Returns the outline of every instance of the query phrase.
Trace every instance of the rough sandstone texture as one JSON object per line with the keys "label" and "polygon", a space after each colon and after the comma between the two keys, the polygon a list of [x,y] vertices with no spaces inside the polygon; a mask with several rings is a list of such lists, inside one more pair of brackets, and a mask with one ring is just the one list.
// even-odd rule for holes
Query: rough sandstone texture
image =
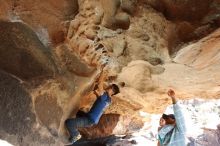
{"label": "rough sandstone texture", "polygon": [[191,98],[197,96],[204,98],[219,98],[220,93],[219,80],[220,67],[219,40],[220,29],[219,8],[220,4],[218,0],[195,0],[191,1],[187,0],[81,0],[49,0],[45,1],[23,0],[0,0],[0,98],[1,102],[0,111],[1,115],[0,122],[0,138],[6,140],[15,145],[60,145],[68,139],[64,124],[65,118],[74,117],[78,110],[88,111],[96,98],[91,91],[100,73],[99,69],[101,65],[106,64],[106,69],[109,73],[105,84],[125,82],[125,86],[121,88],[121,93],[112,98],[112,104],[103,115],[98,125],[90,128],[80,129],[83,137],[89,139],[106,137],[115,134],[129,134],[142,128],[144,122],[150,119],[142,119],[139,114],[140,111],[152,113],[161,113],[170,102],[166,94],[168,88],[174,88],[181,99]]}

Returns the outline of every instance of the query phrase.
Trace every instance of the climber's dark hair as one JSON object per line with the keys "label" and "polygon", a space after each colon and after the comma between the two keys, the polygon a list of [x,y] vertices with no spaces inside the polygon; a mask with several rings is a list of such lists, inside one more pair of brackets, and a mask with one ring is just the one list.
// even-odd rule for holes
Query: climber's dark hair
{"label": "climber's dark hair", "polygon": [[112,89],[114,93],[112,94],[115,95],[117,94],[120,93],[120,90],[118,86],[119,85],[113,84],[111,84],[110,88]]}

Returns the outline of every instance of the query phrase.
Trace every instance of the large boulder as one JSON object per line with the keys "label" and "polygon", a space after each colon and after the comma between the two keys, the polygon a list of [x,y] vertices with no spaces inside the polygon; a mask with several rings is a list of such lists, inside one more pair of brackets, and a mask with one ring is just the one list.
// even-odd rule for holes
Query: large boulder
{"label": "large boulder", "polygon": [[29,79],[41,76],[50,76],[57,72],[57,68],[54,62],[50,49],[44,46],[37,36],[33,30],[26,25],[22,23],[18,22],[7,22],[1,21],[0,24],[0,38],[1,36],[0,43],[0,68],[23,79]]}
{"label": "large boulder", "polygon": [[126,86],[129,86],[138,90],[143,93],[147,92],[148,91],[153,91],[156,87],[155,83],[152,81],[151,76],[153,74],[159,74],[163,72],[164,70],[165,69],[161,66],[154,66],[149,63],[145,61],[137,60],[139,61],[134,61],[129,63],[126,67],[124,67],[118,77],[119,82],[125,82]]}
{"label": "large boulder", "polygon": [[30,0],[29,1],[23,0],[16,1],[12,0],[6,0],[8,1],[1,0],[0,3],[1,3],[0,8],[1,12],[0,15],[0,19],[2,20],[14,22],[19,22],[23,21],[24,22],[33,28],[34,31],[38,33],[38,35],[42,37],[41,39],[45,41],[43,42],[48,45],[62,43],[65,39],[65,35],[67,30],[66,21],[68,21],[74,18],[74,17],[78,11],[78,4],[77,0],[48,0],[46,1],[42,0],[38,1]]}
{"label": "large boulder", "polygon": [[220,29],[217,30],[208,36],[198,41],[197,43],[191,44],[185,47],[179,51],[173,61],[183,64],[196,68],[203,69],[207,67],[209,67],[216,64],[219,64],[220,58],[220,42],[219,44]]}

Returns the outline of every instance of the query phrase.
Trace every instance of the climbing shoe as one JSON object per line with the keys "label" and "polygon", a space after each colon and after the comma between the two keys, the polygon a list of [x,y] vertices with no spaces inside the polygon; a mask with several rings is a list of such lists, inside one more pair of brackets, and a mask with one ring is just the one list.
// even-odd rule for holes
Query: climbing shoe
{"label": "climbing shoe", "polygon": [[81,135],[79,133],[77,136],[73,137],[71,136],[69,139],[69,144],[67,145],[71,145],[77,141],[81,138]]}

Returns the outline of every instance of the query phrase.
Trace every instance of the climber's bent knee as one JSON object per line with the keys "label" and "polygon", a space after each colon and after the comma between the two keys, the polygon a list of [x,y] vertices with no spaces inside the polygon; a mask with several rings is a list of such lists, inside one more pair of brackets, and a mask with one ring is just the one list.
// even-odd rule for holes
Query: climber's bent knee
{"label": "climber's bent knee", "polygon": [[71,127],[71,123],[73,122],[73,119],[68,119],[66,120],[65,121],[65,126],[69,127],[70,125]]}

